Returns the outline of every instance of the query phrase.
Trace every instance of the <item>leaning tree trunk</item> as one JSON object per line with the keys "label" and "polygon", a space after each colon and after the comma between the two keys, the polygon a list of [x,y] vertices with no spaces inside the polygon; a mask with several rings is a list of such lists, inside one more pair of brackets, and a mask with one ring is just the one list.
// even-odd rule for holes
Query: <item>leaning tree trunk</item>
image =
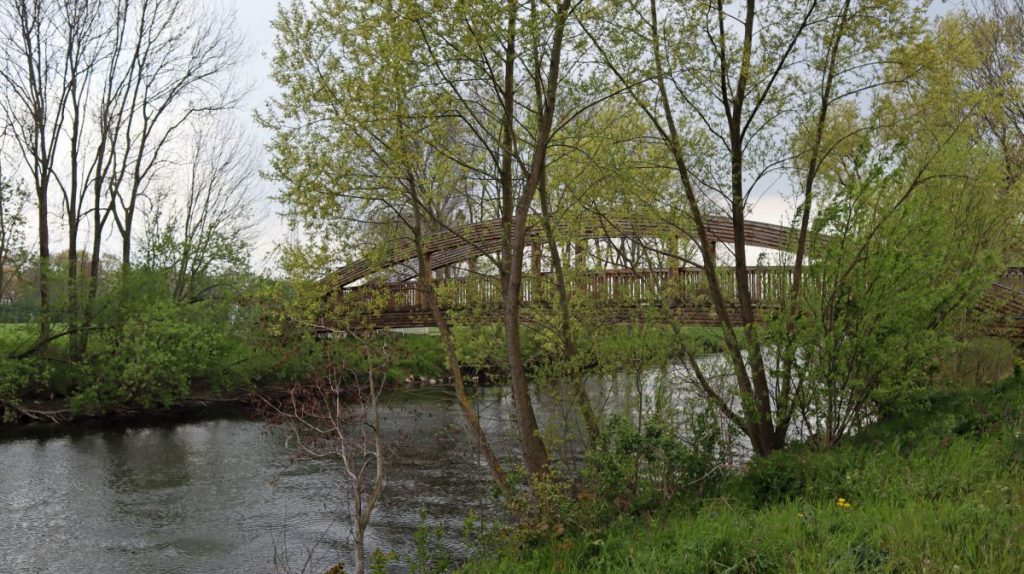
{"label": "leaning tree trunk", "polygon": [[492,476],[502,490],[508,490],[508,480],[500,462],[485,433],[466,393],[464,380],[451,329],[439,305],[433,283],[432,272],[423,247],[420,230],[422,215],[419,202],[412,185],[412,198],[416,228],[414,232],[418,263],[420,288],[444,343],[457,401],[473,436],[485,459]]}
{"label": "leaning tree trunk", "polygon": [[[571,315],[569,294],[564,272],[564,268],[551,222],[549,199],[546,186],[546,178],[543,172],[538,191],[541,204],[542,223],[549,246],[556,283],[556,290],[558,295],[560,336],[563,344],[564,360],[569,361],[576,355],[576,349],[571,330]],[[583,378],[579,373],[571,373],[571,385],[589,436],[592,441],[597,439],[600,432],[600,425],[586,390]]]}
{"label": "leaning tree trunk", "polygon": [[525,225],[532,193],[537,187],[528,183],[518,202],[513,203],[513,166],[515,118],[515,102],[516,26],[517,16],[514,2],[509,0],[508,36],[505,53],[503,101],[501,184],[503,211],[502,258],[503,318],[506,334],[506,351],[518,433],[524,465],[531,474],[545,473],[548,463],[548,453],[540,434],[526,378],[519,328],[519,321]]}

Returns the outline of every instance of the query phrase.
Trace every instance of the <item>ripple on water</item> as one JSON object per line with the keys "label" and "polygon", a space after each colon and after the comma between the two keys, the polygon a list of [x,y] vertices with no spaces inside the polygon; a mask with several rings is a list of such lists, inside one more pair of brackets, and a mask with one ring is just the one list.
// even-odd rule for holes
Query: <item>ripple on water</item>
{"label": "ripple on water", "polygon": [[[257,422],[227,419],[147,428],[118,428],[40,439],[0,440],[0,571],[16,574],[98,572],[236,573],[270,571],[275,554],[301,562],[312,548],[317,571],[350,555],[348,510],[338,465],[328,461],[291,461],[293,451],[284,444],[282,435]],[[491,489],[487,473],[461,429],[461,415],[447,402],[417,402],[414,410],[390,406],[386,419],[392,426],[387,439],[396,446],[388,467],[389,486],[367,534],[368,546],[395,550],[407,556],[423,509],[427,511],[428,523],[449,525],[446,545],[456,556],[467,552],[459,530],[467,512],[489,509]]]}

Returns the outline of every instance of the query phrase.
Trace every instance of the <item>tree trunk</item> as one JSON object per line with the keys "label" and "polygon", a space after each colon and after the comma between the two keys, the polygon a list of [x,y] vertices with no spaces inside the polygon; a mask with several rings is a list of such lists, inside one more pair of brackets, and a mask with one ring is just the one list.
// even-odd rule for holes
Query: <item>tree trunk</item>
{"label": "tree trunk", "polygon": [[365,534],[364,529],[358,523],[358,519],[355,527],[354,538],[354,574],[365,574]]}
{"label": "tree trunk", "polygon": [[[418,194],[414,176],[409,176],[407,189],[414,214],[412,229],[416,251],[420,287],[417,293],[417,299],[420,306],[429,309],[443,341],[458,404],[463,413],[470,431],[486,461],[492,476],[502,490],[507,491],[509,487],[507,477],[498,458],[489,441],[466,393],[463,375],[450,326],[440,307],[434,290],[431,254],[424,250],[422,236],[423,214],[421,198]],[[471,258],[472,271],[475,271],[475,260]]]}
{"label": "tree trunk", "polygon": [[464,379],[454,343],[451,329],[438,304],[428,272],[425,277],[421,274],[421,288],[426,294],[426,299],[445,346],[446,355],[450,368],[457,401],[465,417],[471,433],[482,453],[492,476],[503,492],[508,490],[508,480],[499,460],[483,430],[478,417],[473,409],[465,389]]}
{"label": "tree trunk", "polygon": [[521,278],[521,257],[519,271],[512,269],[504,299],[504,321],[506,332],[506,347],[511,385],[515,408],[517,428],[523,452],[524,465],[529,473],[536,474],[545,472],[549,461],[546,447],[539,433],[539,428],[533,407],[525,372],[525,367],[522,355],[519,325]]}
{"label": "tree trunk", "polygon": [[[742,324],[747,341],[753,404],[753,420],[748,422],[750,438],[756,453],[766,455],[775,449],[775,435],[772,414],[769,383],[763,357],[763,352],[754,326],[755,316],[750,291],[748,267],[746,259],[744,218],[745,214],[743,171],[744,160],[743,113],[747,92],[747,83],[751,68],[752,40],[755,21],[755,0],[747,0],[742,51],[739,73],[733,99],[729,130],[730,136],[732,211],[735,258],[735,280]],[[737,357],[737,362],[742,362],[742,357]],[[736,348],[733,353],[742,352]]]}
{"label": "tree trunk", "polygon": [[[699,249],[703,259],[703,269],[716,315],[722,328],[723,340],[736,378],[742,409],[742,417],[736,417],[757,454],[767,454],[771,449],[765,443],[762,425],[764,418],[759,414],[760,406],[756,398],[763,394],[755,389],[755,384],[766,383],[766,377],[755,383],[748,371],[743,348],[735,331],[716,268],[713,243],[710,239],[703,211],[692,182],[668,94],[661,50],[656,0],[650,0],[651,37],[660,106],[668,131],[663,135],[671,153],[684,191],[691,218],[696,228]],[[745,22],[745,39],[740,76],[733,100],[733,109],[729,110],[729,94],[723,94],[722,104],[726,107],[726,115],[730,120],[730,150],[732,154],[732,205],[737,264],[735,279],[741,308],[741,322],[748,325],[752,322],[752,307],[743,308],[743,300],[749,301],[749,288],[743,289],[747,285],[742,204],[742,156],[737,157],[736,150],[743,151],[740,128],[742,105],[750,63],[750,36],[752,32],[754,12],[754,0],[747,0],[747,18]],[[706,386],[694,361],[695,371],[709,397],[713,399],[723,412],[729,412],[729,406]],[[748,327],[744,327],[749,341],[754,332]],[[751,354],[756,355],[761,349],[751,349]],[[724,87],[727,79],[724,75],[721,79]],[[737,203],[737,187],[740,191]]]}
{"label": "tree trunk", "polygon": [[517,6],[515,0],[509,0],[508,38],[506,43],[503,92],[502,158],[500,174],[503,210],[502,259],[503,319],[506,332],[506,350],[518,433],[525,467],[532,475],[545,472],[548,462],[548,453],[540,435],[526,378],[519,331],[519,313],[525,240],[525,226],[530,197],[536,185],[524,191],[518,202],[513,203],[513,166],[515,118],[515,82]]}
{"label": "tree trunk", "polygon": [[39,260],[38,264],[39,276],[40,309],[39,324],[39,338],[41,345],[45,346],[51,334],[51,307],[49,287],[49,271],[50,263],[47,203],[48,199],[45,187],[37,189],[39,237]]}
{"label": "tree trunk", "polygon": [[125,214],[125,217],[122,234],[122,250],[121,259],[122,271],[127,271],[130,269],[131,253],[131,236],[134,212],[130,211]]}
{"label": "tree trunk", "polygon": [[[538,190],[541,205],[542,223],[551,253],[552,266],[556,282],[559,306],[559,328],[563,346],[564,357],[566,361],[570,361],[575,355],[576,351],[571,329],[571,321],[569,295],[563,266],[550,218],[550,206],[546,183],[546,174],[542,174],[541,181]],[[572,372],[570,375],[572,388],[589,436],[592,441],[597,439],[600,432],[600,425],[586,390],[583,377],[580,373]]]}
{"label": "tree trunk", "polygon": [[[89,286],[87,300],[84,310],[84,325],[90,326],[94,317],[94,311],[98,293],[100,265],[100,254],[102,238],[102,233],[106,217],[101,216],[101,202],[104,180],[98,167],[96,176],[94,181],[93,230],[89,272]],[[81,352],[84,356],[88,346],[88,335],[84,331],[80,343]],[[101,144],[100,150],[97,155],[100,162],[105,155],[105,144]]]}
{"label": "tree trunk", "polygon": [[69,241],[67,287],[68,291],[68,311],[67,326],[69,333],[69,355],[72,362],[77,361],[80,357],[80,337],[78,283],[78,248],[77,244],[78,223],[74,217],[69,214]]}

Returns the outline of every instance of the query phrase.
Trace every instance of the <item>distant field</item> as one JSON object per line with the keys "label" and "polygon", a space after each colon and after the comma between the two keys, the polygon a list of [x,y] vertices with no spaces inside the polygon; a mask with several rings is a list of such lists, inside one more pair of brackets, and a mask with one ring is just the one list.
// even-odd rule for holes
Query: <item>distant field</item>
{"label": "distant field", "polygon": [[27,339],[31,339],[36,335],[38,327],[36,324],[28,323],[0,323],[0,342],[18,342]]}

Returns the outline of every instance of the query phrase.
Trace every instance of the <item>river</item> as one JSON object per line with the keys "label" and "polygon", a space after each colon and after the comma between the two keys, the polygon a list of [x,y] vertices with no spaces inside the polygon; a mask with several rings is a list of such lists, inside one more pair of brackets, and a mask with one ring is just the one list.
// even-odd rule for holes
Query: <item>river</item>
{"label": "river", "polygon": [[[33,436],[22,431],[0,438],[0,572],[13,574],[122,573],[213,573],[270,572],[290,569],[299,573],[312,550],[308,571],[319,573],[336,562],[347,562],[351,548],[345,489],[339,484],[340,468],[331,461],[294,460],[283,434],[254,419],[231,417],[151,426],[116,426]],[[456,558],[467,555],[460,530],[466,514],[489,515],[493,506],[489,478],[463,428],[462,415],[445,393],[432,390],[404,394],[385,409],[386,438],[393,451],[388,457],[389,483],[367,536],[367,547],[395,551],[404,558],[413,552],[413,536],[424,512],[430,525],[446,524],[445,546]],[[487,389],[475,396],[493,431],[506,426],[507,400],[499,389]],[[507,432],[498,432],[498,439],[506,450],[512,449]]]}
{"label": "river", "polygon": [[[351,548],[347,497],[337,462],[295,460],[282,432],[258,420],[235,416],[141,426],[115,425],[62,428],[55,432],[17,430],[0,436],[0,572],[5,574],[302,572],[320,573],[337,562],[349,563]],[[367,535],[367,549],[395,550],[401,560],[390,571],[403,573],[414,550],[413,536],[425,515],[427,525],[445,525],[444,547],[458,560],[469,555],[461,527],[467,514],[495,517],[498,511],[486,467],[465,431],[462,415],[447,389],[427,388],[390,394],[383,411],[386,442],[393,448],[387,459],[389,482]],[[478,390],[472,398],[497,451],[514,460],[516,451],[508,388],[492,387]],[[609,413],[635,396],[638,379],[648,393],[657,373],[650,371],[632,378],[591,379],[587,385],[598,409]],[[561,437],[581,433],[571,406],[548,398],[537,403],[543,426],[562,425]],[[561,442],[560,458],[572,465],[579,460],[572,440]]]}

